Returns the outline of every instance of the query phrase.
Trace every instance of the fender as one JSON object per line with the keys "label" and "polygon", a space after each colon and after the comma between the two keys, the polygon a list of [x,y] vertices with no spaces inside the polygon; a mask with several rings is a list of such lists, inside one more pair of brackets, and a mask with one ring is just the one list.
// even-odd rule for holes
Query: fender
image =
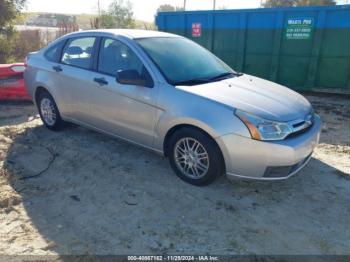
{"label": "fender", "polygon": [[[163,85],[160,89],[158,101],[163,101],[158,105],[157,118],[157,122],[155,128],[155,136],[153,146],[155,149],[163,151],[164,141],[168,132],[175,127],[181,125],[186,125],[193,126],[202,130],[211,136],[214,140],[219,137],[225,134],[232,133],[233,130],[238,130],[240,135],[249,135],[249,132],[244,124],[234,114],[234,109],[228,106],[216,102],[200,96],[194,95],[185,91],[169,85]],[[205,105],[205,109],[204,111],[203,105]],[[232,119],[232,121],[228,121],[228,119]]]}

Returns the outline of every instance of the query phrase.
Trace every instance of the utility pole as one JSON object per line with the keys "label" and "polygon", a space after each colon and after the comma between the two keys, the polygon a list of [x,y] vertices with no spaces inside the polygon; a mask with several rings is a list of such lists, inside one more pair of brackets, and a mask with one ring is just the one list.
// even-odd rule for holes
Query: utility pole
{"label": "utility pole", "polygon": [[186,0],[184,0],[184,3],[183,8],[185,12],[186,10]]}
{"label": "utility pole", "polygon": [[213,10],[217,9],[216,8],[216,0],[213,0]]}
{"label": "utility pole", "polygon": [[98,8],[98,15],[100,18],[101,14],[100,3],[100,0],[98,0],[98,4],[97,2]]}

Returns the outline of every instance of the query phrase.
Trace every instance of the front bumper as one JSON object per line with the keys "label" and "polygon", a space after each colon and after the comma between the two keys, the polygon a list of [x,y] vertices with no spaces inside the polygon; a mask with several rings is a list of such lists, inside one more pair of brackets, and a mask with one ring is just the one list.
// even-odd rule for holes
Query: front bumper
{"label": "front bumper", "polygon": [[227,134],[216,139],[221,149],[225,160],[227,176],[262,180],[277,180],[286,179],[300,171],[308,162],[311,158],[312,152],[317,145],[319,140],[321,129],[321,122],[320,117],[316,115],[313,126],[303,133],[295,137],[291,137],[280,141],[258,141],[250,138],[244,137],[234,134]]}

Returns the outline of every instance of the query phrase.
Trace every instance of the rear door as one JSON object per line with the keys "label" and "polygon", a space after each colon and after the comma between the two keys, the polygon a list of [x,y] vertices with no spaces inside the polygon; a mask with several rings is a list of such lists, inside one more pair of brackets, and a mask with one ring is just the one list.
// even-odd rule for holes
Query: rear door
{"label": "rear door", "polygon": [[[154,131],[156,115],[156,99],[158,91],[158,86],[151,76],[148,69],[137,54],[134,49],[125,42],[112,38],[101,38],[100,48],[98,58],[96,62],[96,72],[91,72],[94,83],[91,89],[91,114],[94,126],[99,127],[108,132],[121,137],[146,146],[152,146],[153,140],[155,135]],[[121,70],[129,70],[136,71],[148,81],[143,86],[137,85],[121,84],[116,80],[117,72]]]}
{"label": "rear door", "polygon": [[93,64],[93,50],[97,42],[97,38],[92,36],[85,36],[81,37],[76,37],[68,40],[64,48],[60,59],[60,63],[55,66],[56,73],[60,76],[59,87],[61,100],[65,103],[65,112],[66,117],[83,122],[89,122],[90,114],[90,92],[89,87],[91,83],[91,79],[90,75]]}
{"label": "rear door", "polygon": [[[34,59],[36,56],[36,54],[30,53],[27,58],[30,61],[25,72],[27,88],[36,88],[37,82],[44,83],[43,86],[48,88],[50,92],[54,97],[55,101],[59,108],[61,115],[66,115],[66,111],[67,107],[63,95],[64,94],[61,89],[62,85],[62,74],[59,72],[61,55],[67,39],[59,41],[50,47],[45,51],[44,56],[45,60],[43,61],[40,59]],[[35,83],[35,86],[30,86],[30,85]]]}

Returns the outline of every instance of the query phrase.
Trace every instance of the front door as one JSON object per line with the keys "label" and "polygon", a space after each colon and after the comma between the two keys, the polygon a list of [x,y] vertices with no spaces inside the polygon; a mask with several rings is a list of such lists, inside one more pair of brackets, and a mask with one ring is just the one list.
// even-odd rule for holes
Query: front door
{"label": "front door", "polygon": [[[145,66],[135,52],[126,44],[118,40],[110,38],[104,38],[101,40],[97,66],[97,72],[92,72],[90,78],[94,85],[90,88],[91,93],[90,110],[94,126],[108,132],[134,142],[147,146],[152,146],[154,135],[156,112],[155,107],[158,87],[153,81]],[[122,84],[117,81],[117,71],[126,71],[130,70],[136,72],[146,80],[145,85],[138,85]]]}

